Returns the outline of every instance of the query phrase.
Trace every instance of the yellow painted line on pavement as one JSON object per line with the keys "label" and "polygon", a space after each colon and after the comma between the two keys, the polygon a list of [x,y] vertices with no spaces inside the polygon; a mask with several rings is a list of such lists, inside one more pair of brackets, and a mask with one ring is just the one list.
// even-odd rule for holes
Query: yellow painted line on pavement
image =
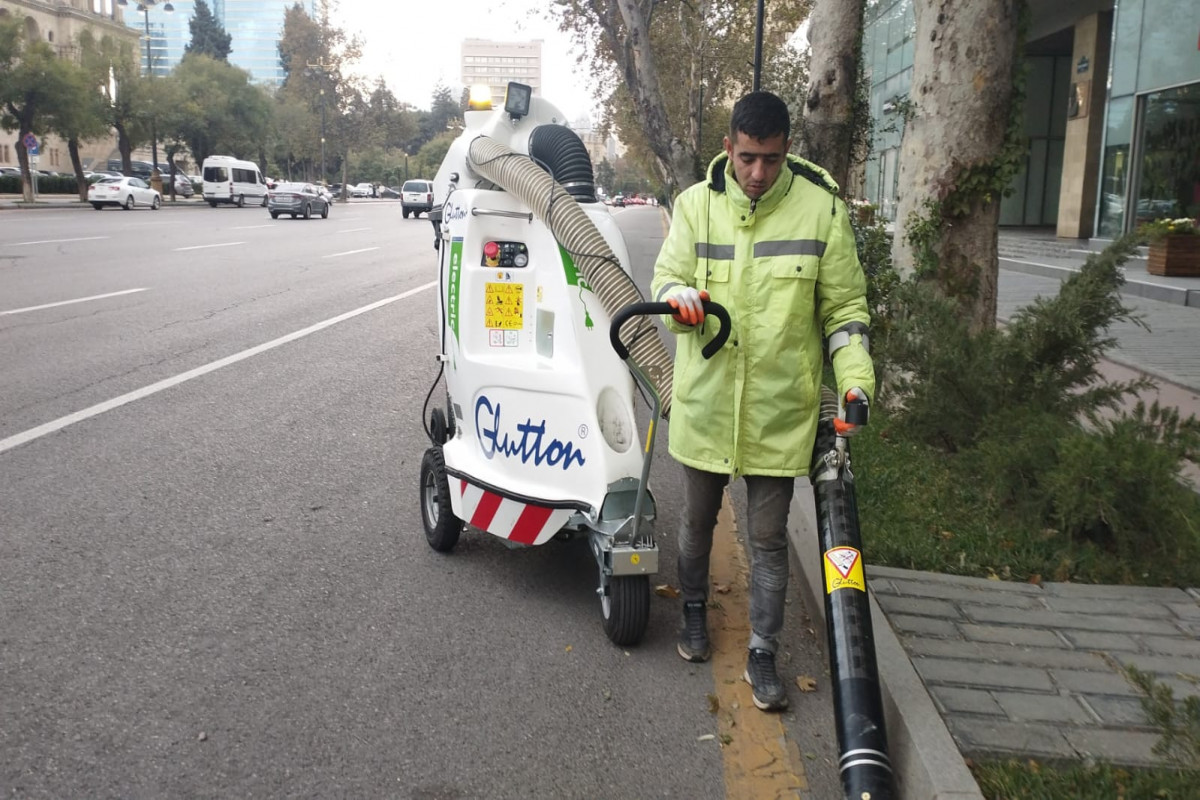
{"label": "yellow painted line on pavement", "polygon": [[747,658],[749,623],[748,564],[743,546],[737,540],[737,529],[732,510],[732,500],[727,487],[714,535],[711,557],[711,577],[713,585],[729,587],[728,593],[713,593],[710,597],[709,622],[715,695],[719,704],[717,718],[724,763],[726,797],[730,800],[775,800],[800,798],[809,788],[800,752],[795,743],[788,740],[779,714],[760,711],[753,703],[751,688],[743,679]]}

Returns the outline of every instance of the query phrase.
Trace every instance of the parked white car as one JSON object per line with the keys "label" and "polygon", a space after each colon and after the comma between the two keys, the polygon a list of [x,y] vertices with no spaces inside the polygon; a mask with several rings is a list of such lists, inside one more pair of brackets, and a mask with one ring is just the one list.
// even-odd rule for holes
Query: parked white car
{"label": "parked white car", "polygon": [[161,195],[140,178],[132,177],[107,177],[91,185],[88,191],[88,202],[98,211],[108,205],[119,206],[129,211],[140,205],[157,211],[162,201]]}
{"label": "parked white car", "polygon": [[371,197],[373,193],[372,187],[370,183],[361,183],[356,185],[349,185],[348,192],[350,197],[363,198]]}

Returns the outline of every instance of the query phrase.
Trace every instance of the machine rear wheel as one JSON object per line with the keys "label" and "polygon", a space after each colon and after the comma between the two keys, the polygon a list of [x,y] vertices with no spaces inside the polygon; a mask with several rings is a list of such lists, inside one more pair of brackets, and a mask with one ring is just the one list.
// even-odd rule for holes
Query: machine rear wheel
{"label": "machine rear wheel", "polygon": [[434,408],[431,413],[430,424],[430,431],[434,444],[439,446],[446,443],[449,439],[449,427],[447,421],[446,413],[440,408]]}
{"label": "machine rear wheel", "polygon": [[607,596],[601,594],[601,608],[605,633],[614,644],[621,646],[629,646],[637,644],[644,634],[648,623],[650,604],[649,577],[644,575],[614,577],[610,579]]}
{"label": "machine rear wheel", "polygon": [[[453,515],[443,457],[440,446],[427,448],[422,461],[420,475],[420,501],[422,521],[427,541],[432,548],[440,552],[449,552],[457,544],[462,528],[462,521]],[[648,609],[648,586],[647,582],[647,613]]]}

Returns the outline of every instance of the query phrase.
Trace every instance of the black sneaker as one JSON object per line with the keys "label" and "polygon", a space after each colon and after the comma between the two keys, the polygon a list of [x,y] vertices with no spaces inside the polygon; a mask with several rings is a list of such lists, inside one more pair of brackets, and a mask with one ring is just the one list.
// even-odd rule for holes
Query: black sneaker
{"label": "black sneaker", "polygon": [[677,649],[680,656],[690,662],[704,662],[708,660],[711,653],[706,624],[706,605],[704,601],[691,601],[683,603],[682,625]]}
{"label": "black sneaker", "polygon": [[754,704],[760,709],[766,711],[787,709],[788,700],[784,686],[777,673],[774,653],[763,649],[750,649],[747,664],[743,679],[752,686]]}

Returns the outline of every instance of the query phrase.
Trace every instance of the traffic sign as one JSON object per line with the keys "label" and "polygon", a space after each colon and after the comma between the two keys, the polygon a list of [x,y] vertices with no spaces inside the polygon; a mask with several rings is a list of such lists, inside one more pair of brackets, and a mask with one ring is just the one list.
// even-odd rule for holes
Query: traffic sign
{"label": "traffic sign", "polygon": [[31,132],[28,132],[22,140],[28,154],[32,155],[36,155],[39,153],[38,140]]}

